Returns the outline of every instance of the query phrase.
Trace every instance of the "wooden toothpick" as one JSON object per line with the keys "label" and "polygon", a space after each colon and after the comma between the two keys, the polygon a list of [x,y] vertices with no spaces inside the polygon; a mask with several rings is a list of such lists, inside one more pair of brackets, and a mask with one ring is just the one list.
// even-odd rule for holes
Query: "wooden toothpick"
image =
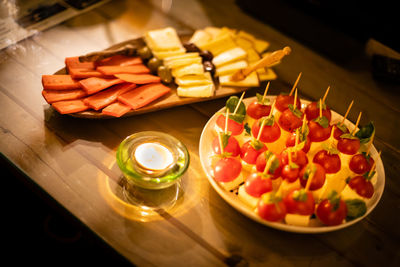
{"label": "wooden toothpick", "polygon": [[266,96],[270,85],[270,81],[269,81],[266,86],[262,99],[262,103],[263,102]]}
{"label": "wooden toothpick", "polygon": [[324,104],[325,102],[330,89],[330,86],[327,87],[329,88],[327,88],[323,98],[322,101]]}
{"label": "wooden toothpick", "polygon": [[293,105],[294,107],[295,110],[297,106],[296,107],[297,97],[297,87],[295,90],[294,103]]}
{"label": "wooden toothpick", "polygon": [[237,105],[235,108],[233,115],[235,115],[240,105],[240,104],[242,101],[246,91],[244,91],[241,96]]}
{"label": "wooden toothpick", "polygon": [[296,88],[302,74],[302,72],[300,72],[291,90],[289,94],[291,96],[293,93],[295,89]]}
{"label": "wooden toothpick", "polygon": [[354,102],[354,100],[352,100],[343,118],[341,123],[342,125],[345,121],[347,117]]}
{"label": "wooden toothpick", "polygon": [[320,98],[319,105],[320,103],[319,108],[319,117],[322,118],[322,101]]}
{"label": "wooden toothpick", "polygon": [[[314,178],[315,172],[311,171],[311,173],[308,178],[305,189],[306,193],[308,191],[311,185],[312,179]],[[311,169],[312,166],[312,163],[309,165]]]}
{"label": "wooden toothpick", "polygon": [[[374,170],[375,169],[377,160],[374,160],[374,162],[369,172],[367,177],[369,177],[372,173]],[[381,151],[379,151],[377,158],[378,159],[380,157],[381,153]]]}
{"label": "wooden toothpick", "polygon": [[357,129],[361,118],[362,112],[360,112],[356,122],[356,124],[352,133],[350,134],[354,136],[355,133]]}

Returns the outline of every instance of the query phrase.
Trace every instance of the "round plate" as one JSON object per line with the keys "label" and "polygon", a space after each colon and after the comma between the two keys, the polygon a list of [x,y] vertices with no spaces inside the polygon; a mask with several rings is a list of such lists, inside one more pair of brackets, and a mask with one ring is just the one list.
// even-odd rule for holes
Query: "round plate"
{"label": "round plate", "polygon": [[[384,169],[382,161],[380,157],[378,157],[378,152],[373,145],[370,152],[376,163],[377,181],[374,186],[375,192],[373,196],[367,204],[367,212],[362,216],[346,223],[335,226],[321,226],[309,227],[288,225],[280,222],[271,222],[264,220],[260,217],[255,212],[239,199],[237,195],[231,192],[227,191],[216,182],[212,176],[211,157],[213,155],[212,146],[212,141],[215,137],[214,126],[219,112],[223,112],[225,107],[223,107],[213,116],[209,120],[203,129],[200,139],[199,149],[200,161],[210,183],[217,193],[229,204],[238,211],[244,215],[255,221],[270,227],[284,231],[300,233],[321,233],[333,231],[345,228],[356,223],[366,217],[375,207],[379,201],[384,191],[385,179]],[[333,111],[332,112],[332,120],[337,120],[344,117]],[[243,99],[246,106],[256,99],[255,97]],[[303,106],[308,104],[310,101],[301,100]],[[346,125],[355,127],[350,121],[346,121]],[[275,96],[269,96],[270,100],[274,100]]]}

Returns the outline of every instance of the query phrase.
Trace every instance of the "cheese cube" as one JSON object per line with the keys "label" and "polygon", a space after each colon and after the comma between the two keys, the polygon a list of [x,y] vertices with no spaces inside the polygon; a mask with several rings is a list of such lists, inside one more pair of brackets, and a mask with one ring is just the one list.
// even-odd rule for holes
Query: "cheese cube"
{"label": "cheese cube", "polygon": [[217,68],[223,65],[228,63],[246,58],[247,54],[245,50],[239,47],[234,47],[214,57],[212,61],[213,63]]}
{"label": "cheese cube", "polygon": [[257,73],[255,72],[253,72],[243,80],[239,81],[232,81],[231,79],[231,75],[227,75],[221,76],[219,78],[220,85],[225,86],[229,86],[248,87],[255,87],[259,86],[259,82]]}
{"label": "cheese cube", "polygon": [[205,84],[207,85],[202,85],[186,87],[179,86],[177,89],[177,95],[183,97],[212,97],[214,94],[215,88],[214,84]]}
{"label": "cheese cube", "polygon": [[216,71],[215,75],[217,76],[221,76],[225,75],[232,74],[238,70],[241,69],[248,67],[248,64],[246,60],[240,60],[227,64],[226,64],[217,68],[216,67]]}
{"label": "cheese cube", "polygon": [[285,220],[286,224],[298,226],[308,226],[310,222],[310,216],[308,215],[289,214],[288,214],[285,216]]}

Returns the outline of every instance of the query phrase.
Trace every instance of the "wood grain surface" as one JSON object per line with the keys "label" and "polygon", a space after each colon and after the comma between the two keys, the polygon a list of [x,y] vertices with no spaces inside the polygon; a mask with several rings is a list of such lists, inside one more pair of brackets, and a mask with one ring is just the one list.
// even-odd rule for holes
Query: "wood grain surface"
{"label": "wood grain surface", "polygon": [[[121,255],[137,266],[219,266],[239,264],[253,266],[398,266],[400,262],[400,180],[400,138],[398,132],[400,117],[398,86],[374,80],[371,73],[370,60],[364,53],[364,44],[359,44],[359,54],[347,55],[348,61],[344,63],[329,59],[240,10],[233,0],[211,1],[158,1],[113,1],[23,41],[0,52],[0,151],[35,183]],[[107,120],[88,120],[59,115],[42,98],[41,75],[54,73],[64,67],[64,58],[102,50],[127,40],[141,37],[146,31],[172,25],[182,35],[207,26],[224,26],[244,30],[271,43],[270,51],[289,45],[293,50],[283,64],[274,67],[279,79],[271,82],[269,94],[288,93],[299,72],[303,73],[298,87],[301,98],[312,100],[320,98],[327,87],[332,86],[326,104],[342,115],[352,100],[356,101],[348,118],[354,122],[359,112],[363,111],[362,125],[374,120],[376,128],[375,148],[381,150],[386,176],[385,190],[380,202],[372,213],[359,223],[336,232],[314,235],[295,234],[272,229],[251,220],[230,207],[210,186],[201,167],[198,150],[201,132],[208,119],[225,104],[226,98],[181,106],[119,119]],[[175,136],[187,146],[191,159],[190,167],[182,180],[182,193],[174,209],[158,212],[148,220],[123,199],[121,174],[115,164],[115,152],[121,141],[131,134],[144,130],[162,131]],[[246,97],[254,96],[256,92],[263,93],[264,87],[247,90]],[[341,40],[332,40],[332,45]]]}

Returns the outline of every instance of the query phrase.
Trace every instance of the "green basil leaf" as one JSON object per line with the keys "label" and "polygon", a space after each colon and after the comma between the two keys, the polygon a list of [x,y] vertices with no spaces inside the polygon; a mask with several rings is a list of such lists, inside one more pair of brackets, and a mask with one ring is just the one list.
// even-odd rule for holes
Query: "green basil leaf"
{"label": "green basil leaf", "polygon": [[231,135],[228,133],[226,134],[222,132],[221,134],[222,144],[223,148],[224,148],[228,145],[229,139]]}
{"label": "green basil leaf", "polygon": [[324,150],[328,151],[329,154],[339,154],[339,150],[333,146],[329,145],[331,144],[324,143],[323,142],[322,147]]}
{"label": "green basil leaf", "polygon": [[355,136],[359,138],[360,139],[360,143],[364,144],[369,142],[371,138],[375,132],[375,128],[373,122],[370,122],[370,123],[362,127],[361,128],[360,130],[356,132]]}
{"label": "green basil leaf", "polygon": [[295,191],[293,195],[293,199],[300,202],[304,202],[307,201],[308,196],[306,191],[304,189],[300,189],[300,190]]}
{"label": "green basil leaf", "polygon": [[295,109],[293,104],[289,104],[288,107],[289,109],[296,117],[301,118],[302,118],[303,114],[297,107]]}
{"label": "green basil leaf", "polygon": [[276,158],[271,164],[269,171],[272,174],[274,174],[276,170],[280,166],[280,162],[278,158]]}
{"label": "green basil leaf", "polygon": [[350,221],[362,216],[366,213],[367,209],[365,202],[359,199],[350,199],[352,200],[347,200],[345,201],[347,208],[347,215],[346,220]]}
{"label": "green basil leaf", "polygon": [[245,119],[245,115],[240,114],[236,113],[237,114],[231,114],[230,113],[229,118],[236,122],[241,124],[244,120]]}
{"label": "green basil leaf", "polygon": [[347,134],[343,134],[339,137],[343,138],[350,139],[359,139],[357,137],[352,135],[351,133],[345,133]]}
{"label": "green basil leaf", "polygon": [[260,141],[254,138],[253,138],[251,142],[252,147],[256,150],[259,150],[264,147],[264,144]]}
{"label": "green basil leaf", "polygon": [[327,197],[330,203],[331,203],[333,207],[332,211],[336,211],[339,207],[340,203],[340,197],[338,193],[334,190],[332,190],[328,195],[328,197]]}
{"label": "green basil leaf", "polygon": [[292,169],[299,168],[299,165],[295,164],[297,163],[291,162],[289,165],[290,168]]}
{"label": "green basil leaf", "polygon": [[270,103],[270,102],[269,98],[264,98],[263,100],[263,95],[262,95],[258,93],[256,93],[257,101],[259,104],[264,105],[269,105]]}
{"label": "green basil leaf", "polygon": [[265,121],[264,125],[267,126],[272,126],[274,123],[275,119],[273,115],[269,115],[271,116],[261,118],[259,121],[259,124],[260,128],[263,122],[264,121]]}
{"label": "green basil leaf", "polygon": [[246,132],[247,135],[251,135],[251,128],[247,122],[246,122],[244,126],[244,128]]}
{"label": "green basil leaf", "polygon": [[376,173],[376,171],[372,171],[370,175],[369,176],[369,172],[366,173],[362,176],[367,180],[371,180],[374,176]]}
{"label": "green basil leaf", "polygon": [[[232,96],[227,100],[226,104],[226,108],[228,108],[229,112],[232,113],[235,111],[237,105],[238,105],[240,98],[236,96]],[[242,102],[239,105],[239,107],[236,113],[236,114],[245,115],[246,115],[246,107],[242,100]]]}
{"label": "green basil leaf", "polygon": [[344,123],[341,123],[339,121],[336,125],[336,127],[342,131],[344,133],[346,133],[348,130],[346,126],[345,127]]}
{"label": "green basil leaf", "polygon": [[320,116],[322,117],[318,117],[315,119],[313,120],[316,122],[322,127],[325,128],[329,127],[329,120],[324,116]]}
{"label": "green basil leaf", "polygon": [[[325,110],[326,110],[326,104],[324,101],[322,104],[322,109]],[[316,106],[319,110],[320,106],[320,101],[318,101]]]}

